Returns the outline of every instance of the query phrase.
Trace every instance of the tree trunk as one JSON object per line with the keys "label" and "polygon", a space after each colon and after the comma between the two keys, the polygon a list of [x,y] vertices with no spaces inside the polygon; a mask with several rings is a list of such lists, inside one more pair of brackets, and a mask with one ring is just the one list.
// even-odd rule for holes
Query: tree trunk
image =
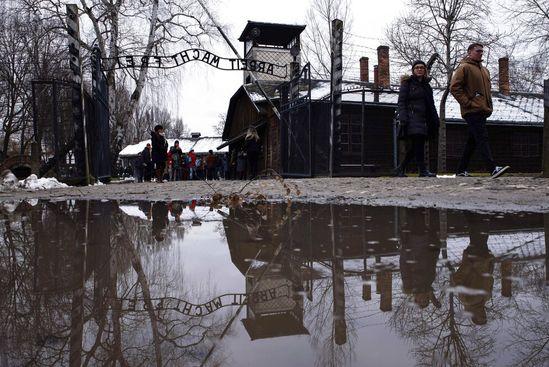
{"label": "tree trunk", "polygon": [[447,148],[446,141],[447,143],[446,134],[446,103],[449,93],[449,87],[448,85],[442,96],[440,104],[440,120],[438,140],[437,172],[439,174],[447,171],[446,158]]}
{"label": "tree trunk", "polygon": [[549,79],[544,81],[544,120],[543,139],[543,143],[542,166],[543,164],[542,173],[542,177],[549,177]]}
{"label": "tree trunk", "polygon": [[3,145],[2,150],[3,155],[6,159],[8,156],[8,151],[10,139],[11,133],[8,131],[6,131],[4,137]]}
{"label": "tree trunk", "polygon": [[[128,121],[133,118],[139,102],[145,83],[146,77],[147,77],[148,67],[142,66],[140,69],[138,79],[137,79],[135,88],[130,98],[130,107],[127,112],[124,121]],[[155,31],[157,23],[158,17],[159,0],[153,0],[153,7],[151,16],[149,32],[147,44],[144,55],[144,57],[150,57],[155,43]]]}

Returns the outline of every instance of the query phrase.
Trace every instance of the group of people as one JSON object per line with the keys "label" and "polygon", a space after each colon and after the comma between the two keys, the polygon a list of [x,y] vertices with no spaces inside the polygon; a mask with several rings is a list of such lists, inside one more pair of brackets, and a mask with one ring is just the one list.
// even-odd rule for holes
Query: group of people
{"label": "group of people", "polygon": [[255,129],[251,129],[247,132],[242,149],[232,151],[230,158],[227,154],[217,155],[211,150],[205,155],[197,155],[193,148],[188,152],[183,152],[177,139],[173,146],[168,148],[168,143],[164,135],[163,126],[157,125],[151,133],[151,143],[148,143],[135,162],[135,177],[137,182],[151,182],[154,178],[156,182],[190,180],[246,179],[249,172],[250,178],[256,178],[258,171],[258,163],[261,150],[260,139]]}
{"label": "group of people", "polygon": [[[473,43],[468,47],[467,54],[454,73],[451,82],[450,91],[460,105],[461,113],[468,126],[468,138],[456,173],[457,177],[470,177],[467,169],[474,151],[478,147],[487,168],[493,178],[499,177],[508,170],[510,166],[498,166],[493,159],[488,139],[486,121],[493,111],[490,77],[488,70],[482,65],[483,45],[479,43]],[[426,139],[435,137],[438,132],[439,118],[435,105],[426,63],[418,59],[412,65],[412,75],[402,78],[398,101],[399,127],[398,135],[407,145],[405,157],[395,171],[395,176],[406,177],[406,167],[415,159],[420,177],[436,177],[426,168],[424,153]]]}

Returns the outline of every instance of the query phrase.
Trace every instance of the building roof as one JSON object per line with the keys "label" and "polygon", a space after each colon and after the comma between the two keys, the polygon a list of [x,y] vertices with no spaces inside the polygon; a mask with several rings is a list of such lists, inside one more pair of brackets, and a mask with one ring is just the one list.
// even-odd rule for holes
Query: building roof
{"label": "building roof", "polygon": [[303,321],[298,319],[290,312],[283,312],[285,313],[273,314],[259,317],[255,319],[246,318],[242,320],[242,322],[251,339],[251,340],[298,335],[308,335],[309,333],[303,324]]}
{"label": "building roof", "polygon": [[[169,147],[174,145],[175,140],[179,140],[179,144],[183,152],[187,152],[194,148],[196,154],[206,154],[210,150],[220,153],[224,152],[228,152],[228,148],[223,148],[217,151],[217,147],[221,145],[223,141],[222,141],[221,137],[202,137],[195,139],[184,137],[185,138],[173,139],[167,139]],[[136,144],[126,146],[118,155],[122,158],[127,158],[136,156],[142,152],[145,148],[147,143],[151,143],[151,139],[143,141]]]}
{"label": "building roof", "polygon": [[[223,140],[229,139],[228,135],[231,127],[237,102],[242,95],[246,95],[247,97],[258,114],[266,112],[263,106],[260,105],[261,102],[265,102],[266,100],[259,88],[254,82],[249,84],[245,84],[238,88],[234,95],[230,99],[223,132],[222,135]],[[275,81],[265,81],[261,82],[261,86],[269,98],[274,99],[278,99],[277,87],[281,84],[281,82]],[[261,121],[257,121],[258,124]]]}
{"label": "building roof", "polygon": [[256,43],[266,45],[280,46],[284,47],[290,44],[292,40],[300,35],[306,27],[305,25],[295,25],[271,23],[248,21],[248,22],[238,40],[244,42],[250,39],[252,30],[255,28],[259,30],[259,34],[254,37],[253,38]]}
{"label": "building roof", "polygon": [[[505,96],[497,91],[492,91],[492,95],[494,110],[493,114],[488,118],[487,123],[491,124],[513,126],[520,126],[543,127],[544,121],[544,105],[543,94],[513,93],[509,96]],[[394,86],[390,89],[386,89],[379,93],[378,102],[374,102],[373,84],[349,81],[343,81],[342,103],[362,103],[362,90],[364,89],[364,100],[366,104],[396,108],[398,97],[398,86]],[[223,136],[224,141],[229,139],[228,133],[233,119],[232,115],[239,97],[244,93],[259,113],[263,113],[265,98],[255,83],[241,85],[230,101]],[[324,80],[311,80],[311,101],[328,101],[330,97],[330,81]],[[461,117],[460,106],[453,96],[449,94],[446,105],[446,123],[460,124],[465,122]],[[261,82],[261,85],[271,100],[278,100],[280,96],[278,90],[281,82]],[[435,104],[438,111],[444,91],[442,88],[433,88]],[[302,97],[307,94],[308,90],[301,90],[300,93]]]}
{"label": "building roof", "polygon": [[[513,93],[509,96],[505,96],[497,91],[492,91],[492,95],[494,110],[493,114],[488,118],[488,123],[501,125],[518,126],[527,126],[542,127],[544,119],[544,104],[543,95],[539,94],[523,93]],[[372,84],[368,83],[352,82],[344,82],[343,89],[342,101],[349,103],[361,103],[362,99],[362,89],[366,87],[365,96],[365,103],[371,104],[375,103],[396,106],[398,99],[398,86],[392,88],[379,93],[379,102],[374,102],[374,93],[371,89]],[[330,96],[330,82],[325,80],[312,80],[311,99],[314,101],[329,100]],[[446,120],[450,123],[463,123],[459,104],[452,95],[449,95],[446,104]],[[440,102],[444,93],[444,89],[440,88],[433,88],[435,105],[439,111]],[[253,94],[254,102],[258,103],[263,99],[261,95]],[[301,94],[306,94],[308,91],[301,91]]]}

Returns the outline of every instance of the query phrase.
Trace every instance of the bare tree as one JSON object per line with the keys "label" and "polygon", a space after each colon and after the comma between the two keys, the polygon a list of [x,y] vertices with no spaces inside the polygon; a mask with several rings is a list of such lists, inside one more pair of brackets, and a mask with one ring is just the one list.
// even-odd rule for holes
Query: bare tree
{"label": "bare tree", "polygon": [[[350,0],[311,0],[310,7],[307,13],[306,20],[307,27],[305,31],[303,47],[303,52],[306,60],[311,63],[311,68],[316,77],[329,78],[331,74],[331,48],[330,44],[332,20],[339,19],[343,21],[344,25],[343,34],[343,42],[346,43],[349,39],[353,21],[350,6]],[[347,67],[351,59],[351,55],[344,55],[343,72]]]}
{"label": "bare tree", "polygon": [[521,38],[526,44],[538,45],[540,53],[547,53],[549,46],[549,0],[518,0],[513,2],[513,8],[506,8],[512,13],[508,15],[517,20],[521,30]]}
{"label": "bare tree", "polygon": [[62,53],[60,51],[61,41],[53,34],[44,30],[53,28],[52,22],[35,17],[32,13],[20,8],[18,1],[7,1],[0,4],[0,54],[3,58],[0,62],[0,135],[3,140],[0,149],[0,155],[6,156],[25,152],[33,133],[31,107],[31,80],[36,79],[51,79],[61,74],[61,64],[60,60]]}
{"label": "bare tree", "polygon": [[[96,45],[104,58],[108,58],[107,69],[114,69],[117,57],[134,53],[147,57],[155,53],[166,53],[175,52],[174,47],[191,46],[202,46],[213,34],[213,28],[199,4],[194,0],[159,0],[141,1],[119,0],[80,0],[80,6],[84,20],[82,24],[90,24],[92,29],[82,29],[82,47],[90,51],[92,44]],[[114,138],[111,145],[113,161],[116,161],[119,152],[126,142],[126,130],[137,108],[145,86],[152,77],[162,75],[162,72],[151,72],[148,67],[142,66],[133,70],[126,70],[126,75],[131,77],[131,91],[125,118],[111,118],[111,127],[114,131]],[[27,4],[45,17],[53,17],[64,23],[65,0],[25,0]],[[109,106],[111,111],[117,110],[116,85],[121,74],[113,70],[109,70],[106,75],[109,92]]]}
{"label": "bare tree", "polygon": [[549,74],[549,62],[546,56],[549,52],[549,0],[519,0],[502,4],[506,14],[508,23],[516,25],[516,29],[513,33],[514,37],[511,37],[511,41],[505,48],[506,53],[510,56],[510,76],[513,87],[518,90],[528,92],[541,92],[543,87],[543,78]]}
{"label": "bare tree", "polygon": [[150,131],[149,112],[150,107],[147,98],[142,98],[139,104],[134,113],[133,119],[131,124],[133,132],[133,141],[138,142],[144,140],[149,139],[150,136],[149,131]]}
{"label": "bare tree", "polygon": [[386,34],[392,47],[401,58],[403,63],[409,64],[416,58],[428,59],[431,54],[437,52],[441,55],[440,62],[433,71],[433,76],[437,84],[444,89],[440,104],[440,125],[438,147],[438,172],[446,171],[446,102],[448,97],[451,78],[460,61],[465,55],[467,44],[474,42],[481,42],[488,46],[497,40],[500,36],[489,32],[486,24],[490,11],[487,0],[451,0],[447,1],[433,0],[418,0],[409,2],[408,12],[405,16],[397,18],[387,29]]}
{"label": "bare tree", "polygon": [[214,133],[218,136],[220,136],[224,133],[223,132],[225,126],[226,118],[226,113],[220,113],[218,116],[218,122],[215,124],[213,126]]}
{"label": "bare tree", "polygon": [[2,120],[2,133],[3,141],[1,153],[5,156],[9,156],[10,143],[14,134],[18,133],[22,129],[29,112],[30,100],[27,95],[29,91],[26,87],[27,77],[30,71],[31,66],[27,59],[25,61],[27,47],[25,34],[25,24],[23,20],[12,16],[6,10],[1,14],[0,33],[0,52],[3,56],[0,66],[0,117]]}
{"label": "bare tree", "polygon": [[172,120],[168,126],[167,133],[168,137],[171,138],[175,138],[175,139],[184,137],[190,135],[190,130],[180,117],[176,117],[178,118],[172,119]]}

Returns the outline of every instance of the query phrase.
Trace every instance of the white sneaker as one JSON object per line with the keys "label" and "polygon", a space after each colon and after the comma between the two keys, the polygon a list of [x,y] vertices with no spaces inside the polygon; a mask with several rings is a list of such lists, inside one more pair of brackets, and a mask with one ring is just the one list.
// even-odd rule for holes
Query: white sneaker
{"label": "white sneaker", "polygon": [[502,167],[497,165],[492,173],[491,178],[496,178],[502,176],[510,167],[511,166],[506,166]]}

